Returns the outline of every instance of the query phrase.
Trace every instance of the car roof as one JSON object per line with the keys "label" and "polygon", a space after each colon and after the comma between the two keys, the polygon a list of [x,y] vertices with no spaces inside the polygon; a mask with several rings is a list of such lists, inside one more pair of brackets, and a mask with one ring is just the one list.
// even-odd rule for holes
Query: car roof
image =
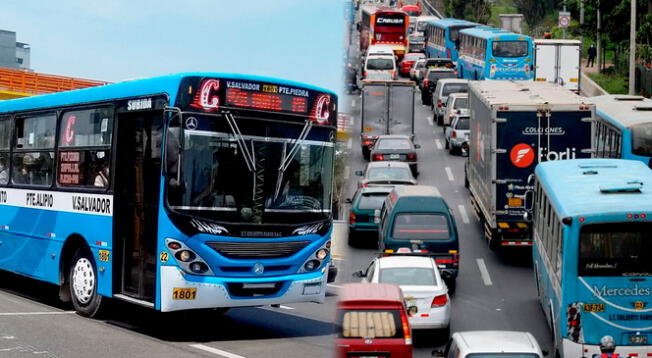
{"label": "car roof", "polygon": [[540,353],[540,349],[534,337],[529,332],[509,331],[499,331],[475,331],[457,332],[453,334],[453,339],[458,342],[460,348],[464,348],[467,353],[479,352],[488,353]]}
{"label": "car roof", "polygon": [[368,163],[367,169],[372,168],[405,168],[409,169],[409,164],[404,162],[392,161],[374,161],[376,162],[372,162]]}
{"label": "car roof", "polygon": [[391,134],[389,135],[382,135],[377,138],[377,140],[384,139],[388,139],[392,138],[397,139],[410,139],[410,136],[401,134]]}
{"label": "car roof", "polygon": [[466,83],[470,82],[466,79],[452,78],[446,78],[438,81],[438,86],[441,82],[442,86],[449,83]]}
{"label": "car roof", "polygon": [[378,258],[377,261],[380,268],[403,268],[407,267],[428,268],[434,268],[433,261],[432,257],[424,256],[412,256],[406,255],[404,256],[390,256]]}
{"label": "car roof", "polygon": [[393,188],[394,187],[389,186],[383,187],[385,186],[375,186],[371,187],[364,187],[359,190],[362,195],[367,194],[380,194],[385,193],[389,194]]}
{"label": "car roof", "polygon": [[402,306],[403,296],[400,287],[396,285],[380,283],[351,283],[343,285],[339,293],[339,305],[350,303],[366,303],[370,304],[389,303],[400,303]]}
{"label": "car roof", "polygon": [[440,193],[438,189],[432,186],[422,185],[416,185],[414,186],[398,186],[394,188],[393,192],[399,197],[437,197],[441,199]]}
{"label": "car roof", "polygon": [[449,98],[456,98],[454,99],[461,98],[468,98],[468,93],[461,93],[455,92],[457,93],[453,93],[449,94]]}

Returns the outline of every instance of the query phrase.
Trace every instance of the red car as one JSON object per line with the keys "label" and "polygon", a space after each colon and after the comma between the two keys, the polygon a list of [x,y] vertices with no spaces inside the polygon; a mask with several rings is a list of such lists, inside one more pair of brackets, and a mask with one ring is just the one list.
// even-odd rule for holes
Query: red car
{"label": "red car", "polygon": [[410,70],[416,61],[420,59],[425,58],[425,54],[423,53],[409,53],[404,56],[402,60],[399,64],[399,74],[402,76],[409,76]]}
{"label": "red car", "polygon": [[344,358],[381,357],[412,358],[412,344],[411,331],[405,306],[403,294],[398,286],[388,284],[354,283],[344,285],[338,304],[336,323],[338,332],[337,345],[337,358]]}
{"label": "red car", "polygon": [[404,12],[406,12],[409,16],[413,17],[417,16],[421,16],[421,9],[419,5],[406,5],[400,8]]}

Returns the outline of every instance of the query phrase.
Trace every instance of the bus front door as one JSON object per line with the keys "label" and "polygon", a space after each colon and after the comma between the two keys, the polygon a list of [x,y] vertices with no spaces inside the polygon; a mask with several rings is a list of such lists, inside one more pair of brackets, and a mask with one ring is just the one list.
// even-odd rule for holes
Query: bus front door
{"label": "bus front door", "polygon": [[119,265],[114,266],[116,284],[120,281],[120,286],[115,285],[114,290],[119,290],[123,296],[151,303],[155,301],[156,273],[156,254],[160,180],[161,174],[161,137],[163,125],[163,110],[131,113],[117,113],[118,128],[115,165],[114,169],[115,177],[114,244],[116,248],[116,255],[122,256]]}

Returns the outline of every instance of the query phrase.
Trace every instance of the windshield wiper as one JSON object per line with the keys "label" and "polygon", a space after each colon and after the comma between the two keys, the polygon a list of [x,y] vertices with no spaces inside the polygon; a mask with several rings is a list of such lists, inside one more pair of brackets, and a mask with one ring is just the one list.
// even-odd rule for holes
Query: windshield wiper
{"label": "windshield wiper", "polygon": [[226,119],[229,126],[230,127],[238,145],[241,149],[246,164],[250,172],[255,172],[254,159],[252,153],[246,145],[244,138],[235,120],[234,116],[230,113],[225,113],[224,116]]}
{"label": "windshield wiper", "polygon": [[277,199],[280,192],[281,184],[283,178],[284,172],[285,172],[296,155],[300,146],[304,143],[313,125],[313,122],[308,120],[305,124],[301,132],[297,138],[293,142],[293,146],[289,152],[287,152],[287,142],[283,144],[283,149],[281,163],[278,170],[278,174],[274,199],[275,200]]}

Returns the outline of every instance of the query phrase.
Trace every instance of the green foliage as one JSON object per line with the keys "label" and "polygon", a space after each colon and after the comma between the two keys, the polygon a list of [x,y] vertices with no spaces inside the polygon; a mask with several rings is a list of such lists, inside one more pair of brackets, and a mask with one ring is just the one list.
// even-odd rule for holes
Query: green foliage
{"label": "green foliage", "polygon": [[619,74],[614,71],[613,68],[608,68],[604,73],[588,74],[592,79],[606,91],[611,94],[628,94],[628,85],[626,77]]}
{"label": "green foliage", "polygon": [[558,8],[555,0],[514,0],[518,12],[523,14],[525,20],[530,27],[537,25],[546,15]]}
{"label": "green foliage", "polygon": [[442,2],[446,16],[482,23],[488,23],[491,17],[491,7],[488,2],[481,0],[442,0]]}
{"label": "green foliage", "polygon": [[639,44],[637,48],[636,54],[637,54],[639,59],[645,63],[652,63],[652,46],[651,46],[647,44]]}

